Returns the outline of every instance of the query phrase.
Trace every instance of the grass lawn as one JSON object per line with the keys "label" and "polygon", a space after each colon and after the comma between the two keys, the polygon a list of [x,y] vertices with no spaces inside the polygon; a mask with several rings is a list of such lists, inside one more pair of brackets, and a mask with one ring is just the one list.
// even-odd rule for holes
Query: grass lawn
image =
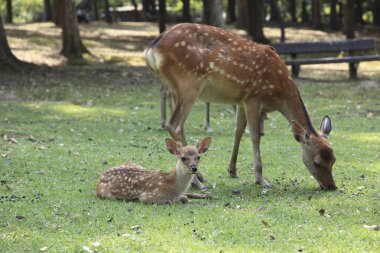
{"label": "grass lawn", "polygon": [[[210,149],[202,158],[199,167],[208,180],[209,192],[215,198],[210,200],[195,200],[185,205],[146,205],[141,203],[103,200],[96,197],[95,188],[100,173],[110,167],[130,161],[152,169],[169,171],[175,164],[176,158],[167,152],[164,141],[169,133],[160,129],[159,106],[159,82],[143,63],[141,51],[154,34],[154,26],[131,23],[100,27],[94,25],[83,27],[85,44],[103,63],[92,60],[86,65],[62,66],[62,59],[56,55],[59,45],[59,30],[48,24],[41,24],[47,29],[39,29],[35,25],[6,26],[14,52],[21,58],[47,64],[54,67],[29,74],[0,73],[0,130],[2,137],[0,144],[0,252],[274,252],[380,252],[379,232],[366,226],[380,225],[379,211],[380,187],[380,62],[364,63],[359,69],[360,81],[347,81],[348,74],[347,65],[340,65],[304,67],[297,84],[316,128],[325,114],[330,115],[334,127],[330,137],[337,160],[333,172],[338,191],[320,191],[315,180],[310,175],[301,160],[301,146],[293,139],[290,126],[280,114],[273,112],[265,123],[266,133],[261,143],[264,176],[274,185],[271,189],[263,189],[253,183],[251,142],[246,134],[242,141],[238,161],[239,179],[227,178],[227,169],[233,142],[234,116],[231,106],[212,105],[211,119],[214,133],[208,134],[203,131],[203,103],[197,102],[186,124],[188,142],[194,144],[203,137],[210,135],[214,138]],[[233,194],[231,190],[239,190],[241,194]],[[126,33],[118,35],[118,30]]]}

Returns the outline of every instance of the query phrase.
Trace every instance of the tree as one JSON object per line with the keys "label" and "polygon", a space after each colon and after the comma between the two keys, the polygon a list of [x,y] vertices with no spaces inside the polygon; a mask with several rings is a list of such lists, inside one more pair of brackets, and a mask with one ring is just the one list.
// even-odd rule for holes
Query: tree
{"label": "tree", "polygon": [[57,27],[61,27],[61,22],[63,18],[63,14],[62,10],[64,5],[64,0],[53,0],[52,5],[52,19],[54,23]]}
{"label": "tree", "polygon": [[337,4],[337,0],[330,0],[330,16],[329,25],[330,29],[334,31],[339,30],[339,27],[338,18],[336,6]]}
{"label": "tree", "polygon": [[46,21],[52,21],[52,7],[50,1],[51,0],[44,0],[44,13],[43,20]]}
{"label": "tree", "polygon": [[110,11],[110,9],[109,0],[104,0],[104,5],[105,17],[105,21],[110,24],[112,23],[112,17]]}
{"label": "tree", "polygon": [[247,4],[247,0],[237,0],[237,10],[238,14],[237,18],[236,27],[241,28],[247,28],[248,26],[248,13]]}
{"label": "tree", "polygon": [[83,53],[89,53],[89,52],[82,43],[80,35],[79,30],[76,14],[76,10],[75,5],[73,0],[63,0],[64,4],[63,5],[63,12],[61,24],[62,24],[62,33],[63,47],[60,53],[69,59],[82,58]]}
{"label": "tree", "polygon": [[307,9],[307,0],[302,0],[302,9],[301,18],[303,23],[308,23],[309,21],[309,15]]}
{"label": "tree", "polygon": [[263,0],[247,0],[248,20],[248,34],[252,36],[253,40],[260,43],[265,43],[265,44],[269,43],[269,40],[265,37],[263,29],[264,15],[264,5]]}
{"label": "tree", "polygon": [[158,18],[159,28],[159,32],[162,33],[165,31],[166,27],[166,1],[164,0],[159,0],[159,13]]}
{"label": "tree", "polygon": [[275,16],[275,20],[279,23],[279,25],[281,32],[281,42],[285,42],[285,26],[284,21],[280,12],[280,10],[278,4],[276,0],[270,0],[271,10],[271,16],[272,14]]}
{"label": "tree", "polygon": [[291,18],[292,22],[296,23],[297,22],[296,11],[296,0],[290,0],[289,3],[289,5],[288,10],[291,16]]}
{"label": "tree", "polygon": [[223,10],[222,5],[220,0],[203,0],[203,15],[204,23],[218,27],[224,27]]}
{"label": "tree", "polygon": [[228,0],[227,11],[227,22],[230,23],[234,23],[236,20],[236,1],[234,0]]}
{"label": "tree", "polygon": [[12,0],[6,0],[6,14],[5,23],[13,23],[13,19],[12,16],[13,18],[12,7]]}
{"label": "tree", "polygon": [[322,29],[321,13],[320,0],[312,0],[312,27],[315,29]]}
{"label": "tree", "polygon": [[346,0],[346,2],[344,5],[344,21],[343,32],[346,36],[347,39],[355,38],[355,0]]}
{"label": "tree", "polygon": [[99,13],[98,9],[97,0],[92,0],[91,3],[92,3],[92,7],[94,18],[94,20],[98,21],[99,19]]}
{"label": "tree", "polygon": [[373,22],[375,25],[380,26],[380,0],[374,0],[372,11],[374,19]]}
{"label": "tree", "polygon": [[12,53],[8,43],[5,30],[3,25],[1,15],[1,11],[0,14],[0,68],[4,68],[12,70],[25,70],[35,65],[31,64],[21,61],[15,57],[13,53]]}
{"label": "tree", "polygon": [[188,0],[182,0],[183,5],[182,12],[182,21],[185,22],[192,22],[192,19],[190,9],[190,1]]}

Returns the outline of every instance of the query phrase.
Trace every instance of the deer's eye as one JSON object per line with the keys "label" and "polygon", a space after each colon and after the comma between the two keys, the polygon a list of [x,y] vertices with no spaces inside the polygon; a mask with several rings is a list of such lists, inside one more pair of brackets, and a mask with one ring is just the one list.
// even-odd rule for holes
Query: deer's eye
{"label": "deer's eye", "polygon": [[199,156],[198,155],[197,160],[200,160],[201,157]]}
{"label": "deer's eye", "polygon": [[187,160],[187,158],[185,157],[181,157],[181,159],[183,162]]}

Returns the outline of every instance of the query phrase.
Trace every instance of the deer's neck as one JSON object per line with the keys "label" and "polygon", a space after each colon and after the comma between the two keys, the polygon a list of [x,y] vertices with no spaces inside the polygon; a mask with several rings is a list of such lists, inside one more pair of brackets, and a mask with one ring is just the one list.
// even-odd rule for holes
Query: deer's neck
{"label": "deer's neck", "polygon": [[308,113],[304,103],[297,88],[296,89],[296,93],[297,95],[287,99],[286,104],[283,108],[285,109],[281,111],[288,121],[290,123],[294,120],[298,122],[307,132],[314,135],[318,135],[312,124]]}
{"label": "deer's neck", "polygon": [[189,169],[185,166],[183,165],[182,161],[178,160],[175,168],[172,172],[172,174],[174,178],[174,182],[175,182],[173,186],[175,188],[174,190],[180,194],[186,191],[190,186],[192,180],[194,176],[194,174],[190,173]]}

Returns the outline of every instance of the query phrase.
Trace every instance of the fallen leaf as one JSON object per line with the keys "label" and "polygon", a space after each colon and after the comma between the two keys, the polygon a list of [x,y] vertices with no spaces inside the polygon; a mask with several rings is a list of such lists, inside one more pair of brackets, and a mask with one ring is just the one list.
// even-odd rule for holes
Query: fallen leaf
{"label": "fallen leaf", "polygon": [[261,221],[261,222],[264,226],[269,227],[271,226],[266,222],[267,221],[261,220]]}
{"label": "fallen leaf", "polygon": [[12,137],[8,139],[11,143],[17,144],[18,143],[16,139]]}
{"label": "fallen leaf", "polygon": [[94,251],[89,248],[90,247],[84,246],[83,245],[83,249],[84,251],[89,253],[93,253]]}
{"label": "fallen leaf", "polygon": [[376,231],[380,231],[380,226],[378,225],[364,225],[363,227],[366,229],[368,229]]}
{"label": "fallen leaf", "polygon": [[137,225],[133,226],[129,229],[136,230],[137,230],[141,228],[141,226],[140,225]]}
{"label": "fallen leaf", "polygon": [[37,141],[32,135],[28,135],[30,136],[26,139],[32,142],[36,142]]}
{"label": "fallen leaf", "polygon": [[257,211],[261,211],[262,210],[266,208],[264,207],[266,206],[262,205],[260,207],[255,210]]}
{"label": "fallen leaf", "polygon": [[43,247],[39,249],[39,251],[44,252],[48,250],[48,247]]}
{"label": "fallen leaf", "polygon": [[90,244],[93,245],[91,246],[97,247],[101,246],[101,243],[99,242],[94,242]]}

